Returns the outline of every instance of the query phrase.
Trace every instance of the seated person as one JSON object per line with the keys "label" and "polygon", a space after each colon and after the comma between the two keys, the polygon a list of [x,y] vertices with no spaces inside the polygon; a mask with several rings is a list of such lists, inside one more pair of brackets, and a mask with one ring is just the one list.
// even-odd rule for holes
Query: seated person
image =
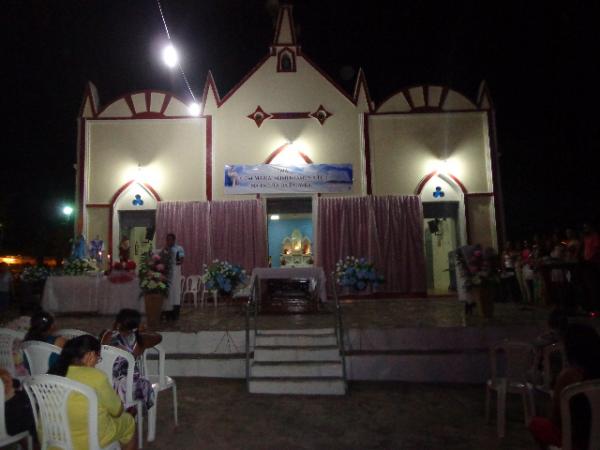
{"label": "seated person", "polygon": [[[14,380],[7,370],[0,368],[0,376],[3,386],[0,386],[4,391],[4,400],[5,420],[6,430],[9,435],[13,436],[22,432],[28,431],[34,440],[37,438],[34,418],[29,399],[25,391],[21,389],[18,380]],[[21,446],[26,449],[26,444]]]}
{"label": "seated person", "polygon": [[[98,438],[101,447],[105,447],[114,442],[119,441],[122,449],[129,450],[137,449],[137,443],[135,437],[135,419],[123,410],[123,405],[119,397],[112,388],[105,373],[95,367],[100,360],[101,345],[98,339],[89,335],[84,335],[69,340],[64,347],[57,362],[48,373],[65,377],[91,387],[96,393],[98,401]],[[72,440],[75,449],[87,449],[89,445],[88,440],[88,402],[81,394],[72,394],[67,405]]]}
{"label": "seated person", "polygon": [[[154,405],[154,392],[149,380],[141,376],[139,357],[143,354],[145,350],[158,344],[162,341],[162,337],[159,333],[144,332],[145,328],[141,323],[141,315],[138,311],[131,309],[123,309],[118,313],[112,329],[104,331],[101,335],[101,344],[114,346],[132,354],[136,360],[134,371],[134,391],[133,396],[134,400],[141,400],[147,410]],[[119,357],[115,362],[113,370],[114,387],[124,401],[126,388],[127,362]]]}
{"label": "seated person", "polygon": [[[57,327],[53,315],[45,311],[39,311],[32,316],[30,320],[30,326],[28,331],[25,336],[24,341],[29,341],[34,340],[48,343],[63,348],[68,339],[64,337],[56,335]],[[51,368],[58,359],[58,354],[52,354],[49,359],[49,367]],[[27,367],[29,368],[27,361],[26,363]]]}
{"label": "seated person", "polygon": [[[600,337],[594,328],[580,324],[572,324],[567,329],[564,339],[565,351],[569,365],[560,373],[555,384],[551,414],[549,418],[534,417],[530,423],[529,428],[534,438],[541,448],[545,449],[551,446],[561,447],[562,443],[560,400],[560,395],[563,389],[571,384],[592,379],[600,378]],[[590,432],[591,412],[589,402],[582,396],[577,396],[571,401],[572,433],[574,448],[587,449]]]}

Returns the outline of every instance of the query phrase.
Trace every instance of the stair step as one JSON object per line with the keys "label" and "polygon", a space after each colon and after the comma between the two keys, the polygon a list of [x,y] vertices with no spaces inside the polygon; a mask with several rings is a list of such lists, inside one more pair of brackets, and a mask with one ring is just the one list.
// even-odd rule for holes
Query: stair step
{"label": "stair step", "polygon": [[335,330],[332,328],[326,328],[322,329],[299,329],[277,330],[257,330],[257,336],[260,335],[262,336],[267,335],[328,335],[335,334]]}
{"label": "stair step", "polygon": [[337,345],[337,339],[335,334],[324,334],[320,335],[302,334],[277,334],[273,335],[269,334],[270,335],[256,335],[256,346],[330,346]]}
{"label": "stair step", "polygon": [[332,361],[294,361],[262,362],[258,361],[253,363],[251,367],[251,377],[256,378],[282,377],[286,378],[317,377],[343,377],[343,368],[340,360],[334,360]]}
{"label": "stair step", "polygon": [[346,386],[342,377],[314,377],[310,378],[296,377],[283,378],[279,377],[265,377],[263,378],[251,378],[249,382],[249,392],[261,394],[280,394],[303,395],[345,395],[346,391]]}
{"label": "stair step", "polygon": [[339,348],[336,346],[256,346],[254,352],[254,361],[295,361],[336,360],[340,359]]}

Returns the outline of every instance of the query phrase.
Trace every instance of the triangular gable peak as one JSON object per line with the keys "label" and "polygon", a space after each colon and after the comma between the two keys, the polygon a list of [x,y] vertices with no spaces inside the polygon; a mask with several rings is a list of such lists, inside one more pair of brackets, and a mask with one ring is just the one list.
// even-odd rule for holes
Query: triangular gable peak
{"label": "triangular gable peak", "polygon": [[492,100],[486,80],[483,80],[480,85],[478,95],[478,99],[477,103],[479,108],[486,110],[494,109]]}
{"label": "triangular gable peak", "polygon": [[354,90],[353,100],[357,107],[363,112],[372,112],[374,109],[374,104],[371,98],[367,83],[365,74],[362,68],[360,68],[357,77]]}
{"label": "triangular gable peak", "polygon": [[99,102],[97,88],[91,81],[87,81],[82,103],[79,116],[85,118],[94,118],[98,114],[99,108]]}

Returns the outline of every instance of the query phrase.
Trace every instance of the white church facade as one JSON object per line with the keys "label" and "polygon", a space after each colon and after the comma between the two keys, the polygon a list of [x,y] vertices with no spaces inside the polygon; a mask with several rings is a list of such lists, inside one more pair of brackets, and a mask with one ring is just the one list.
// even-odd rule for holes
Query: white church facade
{"label": "white church facade", "polygon": [[[151,90],[129,93],[103,106],[91,82],[86,90],[79,119],[77,162],[77,231],[89,238],[100,237],[111,255],[117,255],[120,240],[126,235],[134,248],[152,238],[154,215],[160,202],[206,202],[257,198],[265,202],[266,239],[273,266],[280,264],[278,243],[297,229],[313,244],[312,252],[319,253],[319,240],[311,226],[314,215],[310,205],[317,197],[418,195],[423,208],[422,237],[427,263],[428,288],[442,291],[448,283],[448,251],[470,242],[497,248],[502,238],[502,202],[495,133],[494,112],[488,90],[483,82],[477,99],[471,99],[445,86],[422,85],[401,89],[378,105],[371,100],[365,74],[359,71],[353,93],[347,93],[305,55],[296,41],[291,7],[282,6],[279,13],[274,40],[266,56],[226,95],[221,96],[210,72],[206,79],[199,116],[191,114],[186,103],[169,93]],[[352,166],[352,181],[343,192],[289,190],[230,194],[227,188],[226,165],[257,166],[270,164],[278,166],[312,164]],[[286,203],[304,206],[286,208]]]}

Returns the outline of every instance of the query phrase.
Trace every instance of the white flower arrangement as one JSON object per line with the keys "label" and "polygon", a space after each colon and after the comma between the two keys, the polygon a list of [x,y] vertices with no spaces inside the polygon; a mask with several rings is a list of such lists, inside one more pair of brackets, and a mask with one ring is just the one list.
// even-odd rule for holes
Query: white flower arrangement
{"label": "white flower arrangement", "polygon": [[89,273],[98,271],[98,269],[95,261],[90,258],[74,258],[69,260],[64,264],[63,271],[63,275],[78,276],[89,274]]}
{"label": "white flower arrangement", "polygon": [[246,277],[246,272],[241,266],[232,264],[226,261],[220,261],[216,258],[209,266],[205,265],[205,272],[202,278],[202,280],[207,290],[216,290],[222,293],[228,294],[234,291],[237,286],[245,281]]}

